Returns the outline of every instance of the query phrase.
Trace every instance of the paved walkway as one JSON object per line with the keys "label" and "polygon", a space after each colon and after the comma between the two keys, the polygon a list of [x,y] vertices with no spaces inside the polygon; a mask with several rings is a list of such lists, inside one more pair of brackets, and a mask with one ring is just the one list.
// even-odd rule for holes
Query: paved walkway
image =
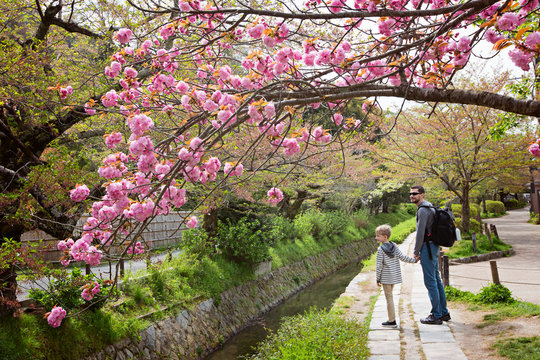
{"label": "paved walkway", "polygon": [[[512,245],[516,253],[514,256],[496,259],[500,281],[504,285],[511,290],[513,297],[540,305],[540,226],[527,223],[529,216],[528,208],[509,211],[508,215],[498,218],[483,220],[488,223],[495,224],[500,238],[506,243]],[[449,268],[451,286],[476,293],[483,287],[492,282],[492,278],[489,261],[477,263],[454,265]]]}
{"label": "paved walkway", "polygon": [[[414,264],[402,263],[404,280],[407,276],[409,280],[394,288],[394,302],[400,306],[396,321],[399,325],[395,328],[382,327],[381,323],[387,320],[386,300],[382,292],[378,297],[372,315],[368,337],[368,344],[371,354],[370,360],[400,360],[402,353],[406,359],[444,360],[466,360],[467,358],[458,345],[449,327],[445,322],[441,325],[425,325],[420,322],[420,318],[427,316],[430,312],[431,306],[426,289],[423,283],[423,277],[420,264]],[[403,253],[407,253],[411,256],[413,249],[414,232],[406,240],[400,247]],[[417,338],[415,339],[405,339],[405,336]]]}

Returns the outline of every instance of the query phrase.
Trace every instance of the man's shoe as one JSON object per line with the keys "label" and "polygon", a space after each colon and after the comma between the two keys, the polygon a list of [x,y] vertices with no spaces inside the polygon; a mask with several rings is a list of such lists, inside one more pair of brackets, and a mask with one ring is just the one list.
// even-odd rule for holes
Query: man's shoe
{"label": "man's shoe", "polygon": [[451,319],[451,317],[449,313],[447,314],[442,316],[441,319],[441,320],[446,321],[452,320]]}
{"label": "man's shoe", "polygon": [[393,321],[386,321],[381,324],[384,326],[396,326],[396,322],[395,320]]}
{"label": "man's shoe", "polygon": [[426,324],[441,325],[443,322],[444,321],[440,318],[436,318],[431,314],[425,318],[419,320],[422,324]]}

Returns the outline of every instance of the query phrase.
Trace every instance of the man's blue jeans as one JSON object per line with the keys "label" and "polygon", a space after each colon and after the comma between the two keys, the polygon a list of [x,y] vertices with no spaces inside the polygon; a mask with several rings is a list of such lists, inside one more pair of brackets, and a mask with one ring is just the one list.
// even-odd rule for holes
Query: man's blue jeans
{"label": "man's blue jeans", "polygon": [[[439,272],[439,257],[440,247],[437,245],[430,242],[424,244],[421,249],[420,256],[420,260],[423,272],[424,282],[426,288],[427,288],[430,301],[432,306],[431,313],[436,319],[448,314],[446,298],[443,284]],[[429,258],[428,247],[429,245],[431,247],[432,259]]]}

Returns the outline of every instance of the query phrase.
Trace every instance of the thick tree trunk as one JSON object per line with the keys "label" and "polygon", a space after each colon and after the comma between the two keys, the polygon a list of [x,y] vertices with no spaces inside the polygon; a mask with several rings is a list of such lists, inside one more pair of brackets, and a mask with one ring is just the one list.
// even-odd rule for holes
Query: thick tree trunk
{"label": "thick tree trunk", "polygon": [[462,228],[463,232],[469,232],[470,228],[470,197],[469,199],[470,193],[469,195],[470,190],[468,186],[467,185],[462,187],[462,200],[461,198],[462,204]]}

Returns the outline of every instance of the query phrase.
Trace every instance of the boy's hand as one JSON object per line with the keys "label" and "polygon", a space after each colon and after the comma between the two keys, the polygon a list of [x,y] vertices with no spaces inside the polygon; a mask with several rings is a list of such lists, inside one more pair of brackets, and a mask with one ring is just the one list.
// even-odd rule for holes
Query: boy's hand
{"label": "boy's hand", "polygon": [[414,255],[414,257],[416,260],[416,262],[419,262],[420,260],[420,255]]}
{"label": "boy's hand", "polygon": [[381,285],[381,283],[379,282],[377,282],[377,286],[380,287]]}

